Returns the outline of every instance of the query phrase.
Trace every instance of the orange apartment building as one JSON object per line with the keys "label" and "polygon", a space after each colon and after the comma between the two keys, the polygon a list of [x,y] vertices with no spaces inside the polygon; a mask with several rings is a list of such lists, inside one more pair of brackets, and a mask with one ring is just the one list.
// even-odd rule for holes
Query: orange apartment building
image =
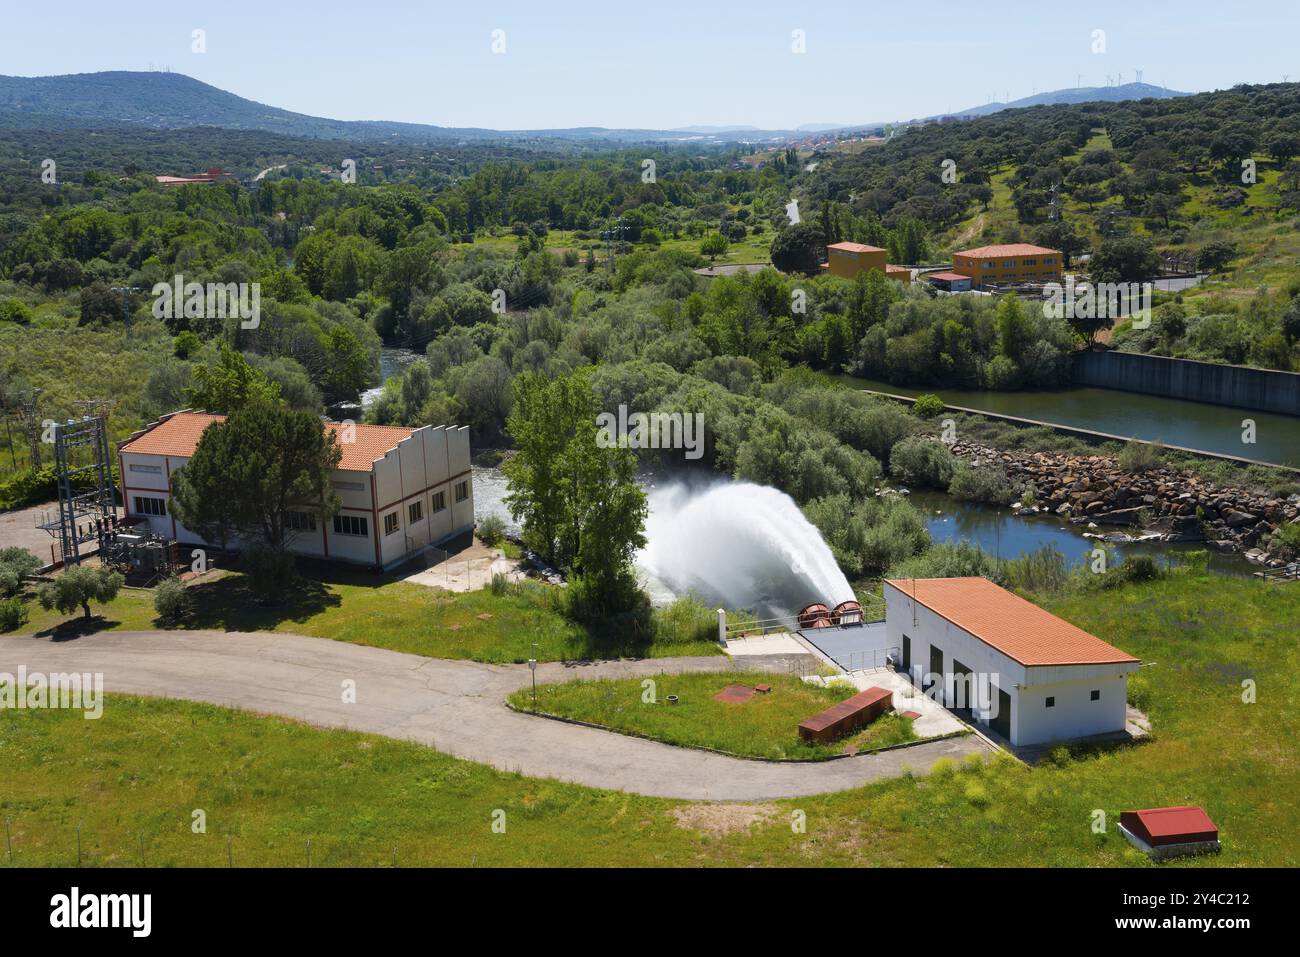
{"label": "orange apartment building", "polygon": [[892,265],[886,262],[887,251],[882,248],[848,241],[827,245],[828,261],[824,268],[832,275],[852,280],[860,271],[877,270],[883,272],[887,278],[906,283],[911,281],[911,270],[904,267]]}
{"label": "orange apartment building", "polygon": [[1063,277],[1063,259],[1061,251],[1030,244],[1017,244],[992,245],[954,253],[952,272],[969,277],[973,288],[978,289],[990,283],[1028,283],[1061,282]]}

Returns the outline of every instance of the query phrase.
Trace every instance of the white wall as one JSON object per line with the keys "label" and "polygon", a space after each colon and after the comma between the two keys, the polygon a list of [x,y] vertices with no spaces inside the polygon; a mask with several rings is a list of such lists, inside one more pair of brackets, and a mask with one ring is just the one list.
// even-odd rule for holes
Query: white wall
{"label": "white wall", "polygon": [[[943,704],[954,707],[953,660],[959,661],[986,682],[991,689],[984,701],[966,701],[981,722],[992,723],[993,713],[981,706],[987,702],[997,708],[997,688],[1007,692],[1011,700],[1011,743],[1017,745],[1037,744],[1120,730],[1125,726],[1126,674],[1136,669],[1137,664],[1077,665],[1043,667],[1023,665],[918,603],[914,604],[908,593],[888,583],[884,585],[887,643],[902,649],[904,635],[911,638],[911,677],[920,685],[920,677],[929,672],[931,645],[942,650]],[[1091,690],[1100,690],[1100,701],[1090,701]],[[1048,696],[1056,698],[1053,708],[1045,707]]]}
{"label": "white wall", "polygon": [[[422,427],[373,463],[372,471],[334,471],[330,480],[342,504],[340,515],[364,518],[368,526],[365,537],[335,533],[332,519],[317,523],[316,531],[295,531],[287,546],[293,553],[389,568],[431,544],[437,544],[474,528],[474,507],[468,428]],[[128,512],[137,515],[135,496],[170,499],[170,475],[183,466],[188,458],[119,452]],[[169,511],[165,516],[144,515],[153,533],[195,545],[206,545],[202,538],[176,521]],[[384,515],[397,514],[398,531],[384,534]],[[467,481],[469,494],[463,502],[455,502],[455,485]],[[409,508],[413,502],[421,503],[421,518],[411,523]],[[447,507],[435,513],[432,499],[441,491]],[[236,551],[241,543],[232,540],[227,546]]]}

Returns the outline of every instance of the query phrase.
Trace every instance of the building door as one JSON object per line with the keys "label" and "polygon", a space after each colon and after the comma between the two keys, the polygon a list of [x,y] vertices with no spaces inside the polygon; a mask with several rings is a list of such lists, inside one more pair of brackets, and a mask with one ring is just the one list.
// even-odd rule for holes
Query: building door
{"label": "building door", "polygon": [[953,678],[953,692],[952,706],[964,710],[972,709],[974,703],[973,692],[972,673],[970,669],[954,657],[952,664]]}
{"label": "building door", "polygon": [[1011,737],[1011,699],[1008,693],[998,687],[997,692],[997,712],[991,719],[989,724],[993,731],[1010,741]]}
{"label": "building door", "polygon": [[911,664],[911,638],[905,634],[902,639],[902,669],[905,674],[910,674]]}
{"label": "building door", "polygon": [[[926,677],[927,683],[923,685],[923,691],[929,691],[937,682],[942,688],[943,678],[943,651],[932,643],[930,650],[929,672]],[[942,694],[936,699],[942,701]]]}

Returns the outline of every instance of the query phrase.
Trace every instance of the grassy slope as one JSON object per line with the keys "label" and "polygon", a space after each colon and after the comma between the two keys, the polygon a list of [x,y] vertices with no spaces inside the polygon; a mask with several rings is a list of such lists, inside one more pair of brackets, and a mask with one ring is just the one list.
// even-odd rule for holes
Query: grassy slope
{"label": "grassy slope", "polygon": [[[301,582],[287,603],[271,609],[257,604],[248,592],[242,574],[232,572],[190,587],[192,612],[184,627],[236,631],[278,631],[316,636],[435,657],[500,662],[522,662],[531,657],[549,661],[595,656],[720,654],[715,642],[684,642],[644,647],[597,640],[554,609],[549,586],[531,582],[498,596],[486,589],[457,595],[338,566],[322,566]],[[128,589],[107,606],[91,606],[97,617],[89,627],[93,630],[146,630],[162,627],[155,620],[152,589]],[[77,633],[84,627],[80,620],[45,611],[31,601],[31,620],[22,632],[58,634]]]}
{"label": "grassy slope", "polygon": [[[822,711],[854,693],[847,684],[829,688],[811,685],[794,676],[755,672],[730,672],[720,673],[666,675],[655,678],[655,702],[644,701],[642,678],[571,682],[538,686],[536,710],[650,737],[674,744],[712,748],[740,755],[763,758],[813,758],[837,755],[849,745],[861,751],[911,740],[910,720],[895,716],[882,717],[857,734],[828,745],[807,744],[797,734],[797,723]],[[773,690],[742,703],[717,702],[712,696],[728,684],[753,685],[767,682]],[[524,711],[533,709],[531,688],[512,694],[510,702]],[[667,695],[678,695],[679,704],[667,705]]]}
{"label": "grassy slope", "polygon": [[[223,864],[225,832],[235,833],[236,864],[291,864],[303,861],[309,837],[315,864],[386,864],[394,847],[404,864],[700,865],[743,864],[1149,865],[1112,829],[1119,810],[1179,803],[1204,804],[1222,831],[1223,854],[1164,866],[1300,865],[1300,809],[1295,742],[1300,731],[1300,661],[1293,623],[1300,619],[1300,586],[1264,587],[1254,582],[1205,577],[1170,581],[1050,602],[1055,611],[1154,663],[1133,679],[1132,689],[1155,723],[1153,742],[1056,766],[1025,767],[1003,760],[982,768],[944,766],[927,779],[904,778],[837,795],[772,803],[750,829],[715,834],[706,823],[680,827],[673,814],[684,805],[508,776],[411,745],[345,732],[326,732],[187,703],[114,699],[97,723],[64,712],[0,712],[0,759],[7,772],[0,813],[12,817],[19,864],[70,864],[80,821],[87,863],[126,864],[136,861],[138,834],[145,833],[147,861],[156,864]],[[1258,681],[1258,704],[1242,704],[1240,681],[1248,675]],[[189,833],[192,809],[207,810],[208,835]],[[1103,835],[1090,830],[1093,810],[1105,810],[1112,828]],[[795,809],[807,814],[807,833],[793,835],[788,820]],[[491,813],[499,808],[507,813],[507,834],[491,833]],[[687,808],[709,820],[719,808]]]}

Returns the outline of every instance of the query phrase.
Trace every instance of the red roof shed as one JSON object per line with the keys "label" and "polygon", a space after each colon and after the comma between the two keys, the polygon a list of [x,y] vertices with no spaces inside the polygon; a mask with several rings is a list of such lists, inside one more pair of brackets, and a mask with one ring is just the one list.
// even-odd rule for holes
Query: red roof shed
{"label": "red roof shed", "polygon": [[1200,806],[1180,806],[1121,812],[1120,824],[1153,847],[1211,841],[1218,840],[1218,829]]}

